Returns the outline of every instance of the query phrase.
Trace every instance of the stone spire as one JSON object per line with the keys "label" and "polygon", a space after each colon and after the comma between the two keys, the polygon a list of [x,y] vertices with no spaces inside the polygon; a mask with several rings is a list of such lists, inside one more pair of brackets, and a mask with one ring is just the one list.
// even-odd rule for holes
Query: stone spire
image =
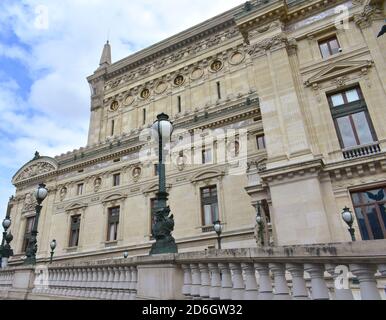
{"label": "stone spire", "polygon": [[104,46],[104,47],[100,61],[100,67],[98,68],[102,68],[110,65],[111,63],[111,47],[109,43],[109,41],[107,41],[107,42]]}

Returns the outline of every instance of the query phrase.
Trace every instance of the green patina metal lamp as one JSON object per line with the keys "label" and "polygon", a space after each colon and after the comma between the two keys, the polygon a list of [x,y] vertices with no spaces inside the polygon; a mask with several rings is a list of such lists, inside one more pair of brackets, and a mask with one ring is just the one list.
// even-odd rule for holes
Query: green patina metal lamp
{"label": "green patina metal lamp", "polygon": [[355,234],[355,229],[353,228],[352,227],[354,221],[354,217],[352,213],[348,207],[345,207],[342,212],[342,218],[346,223],[349,227],[348,231],[349,231],[352,241],[356,241]]}
{"label": "green patina metal lamp", "polygon": [[28,244],[28,246],[26,252],[26,258],[24,262],[24,264],[28,265],[32,265],[36,264],[37,241],[38,227],[39,219],[42,207],[41,204],[47,196],[48,194],[48,190],[46,189],[46,185],[42,183],[38,187],[34,194],[35,197],[37,201],[37,204],[35,208],[36,212],[36,214],[33,225],[31,233],[31,238]]}
{"label": "green patina metal lamp", "polygon": [[213,225],[214,229],[217,234],[218,248],[219,249],[221,249],[221,236],[223,227],[221,221],[218,220],[213,223]]}
{"label": "green patina metal lamp", "polygon": [[159,190],[157,194],[157,206],[154,213],[155,217],[152,227],[152,234],[156,241],[152,246],[150,253],[150,255],[172,253],[177,253],[178,251],[175,241],[171,233],[174,229],[174,216],[170,212],[170,208],[167,204],[168,194],[166,191],[165,162],[165,146],[170,140],[173,129],[173,125],[169,120],[169,116],[164,113],[162,113],[157,116],[157,120],[153,124],[152,129],[155,137],[158,142],[159,149],[158,151],[159,155],[158,164]]}
{"label": "green patina metal lamp", "polygon": [[50,253],[50,264],[52,263],[55,249],[57,245],[57,243],[55,239],[53,239],[50,243],[51,252]]}

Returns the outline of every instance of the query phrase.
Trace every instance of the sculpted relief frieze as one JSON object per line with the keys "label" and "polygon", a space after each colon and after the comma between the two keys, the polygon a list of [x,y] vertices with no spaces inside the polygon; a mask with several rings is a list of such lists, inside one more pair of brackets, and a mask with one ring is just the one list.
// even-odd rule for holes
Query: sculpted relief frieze
{"label": "sculpted relief frieze", "polygon": [[48,173],[53,172],[56,170],[55,166],[48,162],[42,161],[40,162],[34,163],[30,165],[25,168],[15,177],[14,182],[18,182],[32,178],[36,176],[40,176]]}

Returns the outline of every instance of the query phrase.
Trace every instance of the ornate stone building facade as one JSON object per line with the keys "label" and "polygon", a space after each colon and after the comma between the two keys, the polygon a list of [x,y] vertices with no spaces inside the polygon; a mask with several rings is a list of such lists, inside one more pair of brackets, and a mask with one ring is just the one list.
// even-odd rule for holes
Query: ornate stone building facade
{"label": "ornate stone building facade", "polygon": [[385,5],[383,1],[295,0],[257,0],[249,2],[117,62],[111,63],[110,43],[105,45],[99,67],[88,79],[91,89],[91,115],[87,147],[52,158],[37,156],[18,171],[11,182],[17,187],[16,195],[10,202],[15,255],[10,263],[19,263],[23,258],[34,216],[35,203],[32,194],[39,182],[46,183],[49,191],[39,223],[38,259],[49,259],[49,242],[57,239],[56,259],[96,259],[119,256],[127,249],[131,255],[148,254],[152,243],[151,222],[157,188],[154,152],[148,130],[159,112],[169,113],[174,125],[173,143],[181,142],[171,153],[171,162],[167,167],[167,183],[170,207],[175,218],[174,233],[180,252],[200,250],[216,246],[216,235],[213,229],[213,220],[220,219],[224,226],[222,248],[256,247],[256,210],[262,213],[265,228],[261,230],[266,244],[283,245],[312,244],[350,241],[350,236],[340,214],[346,205],[357,215],[354,225],[358,240],[386,238],[386,212],[384,208],[386,184],[386,114],[384,110],[386,98],[386,39],[376,37],[383,24]]}

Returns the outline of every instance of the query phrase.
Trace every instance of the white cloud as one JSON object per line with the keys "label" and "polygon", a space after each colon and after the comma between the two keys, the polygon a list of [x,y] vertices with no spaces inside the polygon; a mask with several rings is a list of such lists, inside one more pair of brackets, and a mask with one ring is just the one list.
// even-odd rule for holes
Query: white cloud
{"label": "white cloud", "polygon": [[[15,59],[25,66],[32,81],[32,86],[25,99],[21,98],[19,87],[12,74],[5,75],[0,71],[0,147],[3,152],[0,155],[0,212],[5,212],[6,200],[13,190],[9,180],[19,167],[32,158],[34,150],[39,150],[42,154],[52,156],[86,145],[89,116],[89,89],[86,79],[98,66],[101,51],[108,34],[112,45],[113,60],[117,61],[142,48],[152,44],[245,2],[244,0],[219,0],[215,1],[199,0],[194,1],[184,0],[139,0],[64,0],[60,1],[44,0],[21,0],[16,2],[4,0],[0,4],[0,37],[12,33],[17,37],[18,43],[0,43],[0,56]],[[41,28],[42,11],[35,11],[40,6],[46,6],[48,15],[47,29]]]}

